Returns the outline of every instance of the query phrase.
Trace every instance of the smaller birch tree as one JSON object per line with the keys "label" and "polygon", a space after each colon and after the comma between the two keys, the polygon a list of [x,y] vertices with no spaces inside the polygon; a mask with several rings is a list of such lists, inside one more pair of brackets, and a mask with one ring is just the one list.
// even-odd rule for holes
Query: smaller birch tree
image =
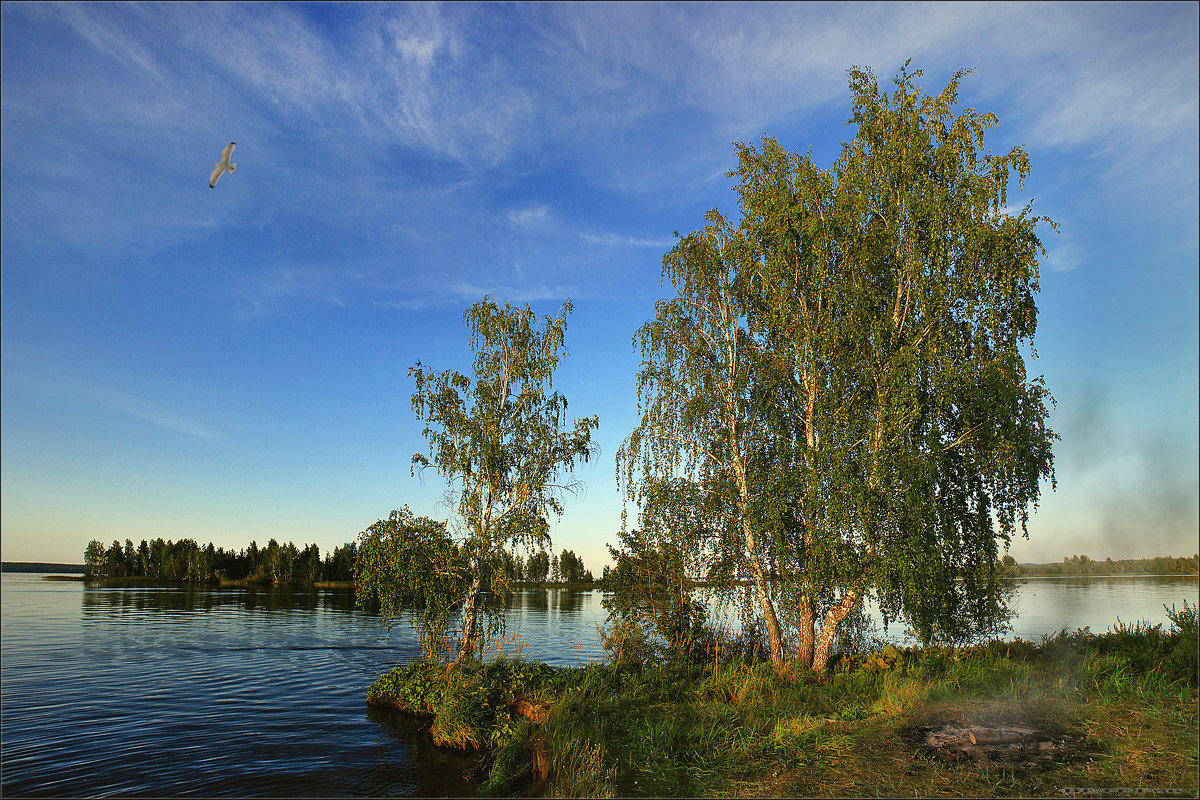
{"label": "smaller birch tree", "polygon": [[471,333],[474,379],[454,371],[432,372],[419,362],[409,371],[417,386],[411,400],[417,417],[426,423],[422,433],[429,443],[429,453],[413,455],[413,473],[432,468],[448,482],[447,504],[455,508],[467,578],[462,610],[462,628],[456,661],[479,655],[483,643],[478,620],[485,590],[495,597],[507,589],[507,574],[501,567],[504,552],[515,546],[539,548],[549,545],[548,516],[562,514],[561,495],[578,489],[578,482],[568,476],[576,464],[594,455],[591,433],[599,425],[597,416],[578,419],[568,428],[566,397],[553,390],[553,374],[564,351],[566,319],[573,307],[568,299],[556,317],[545,317],[540,328],[530,307],[499,306],[486,297],[463,315]]}

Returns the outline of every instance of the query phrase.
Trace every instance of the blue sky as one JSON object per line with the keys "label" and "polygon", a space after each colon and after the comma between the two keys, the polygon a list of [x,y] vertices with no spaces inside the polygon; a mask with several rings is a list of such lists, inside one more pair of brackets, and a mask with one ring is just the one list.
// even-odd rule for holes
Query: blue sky
{"label": "blue sky", "polygon": [[[1059,236],[1045,227],[1036,361],[1056,401],[1058,492],[1046,494],[1014,556],[1039,562],[1077,553],[1118,558],[1195,553],[1198,528],[1198,4],[498,5],[3,4],[2,10],[2,522],[3,559],[79,561],[89,539],[191,538],[232,548],[273,538],[333,548],[401,505],[445,519],[437,477],[410,477],[411,454],[425,449],[411,406],[410,365],[469,369],[463,311],[485,294],[552,314],[568,296],[576,303],[556,383],[578,415],[598,414],[600,457],[575,473],[587,486],[553,528],[555,548],[572,548],[598,574],[621,521],[613,458],[636,421],[634,330],[653,314],[663,253],[715,206],[733,215],[733,141],[757,143],[764,133],[828,166],[851,133],[846,69],[869,65],[885,84],[910,57],[930,92],[942,88],[956,67],[975,67],[959,98],[1001,120],[986,144],[994,153],[1024,145],[1034,168],[1021,197],[1062,226]],[[238,171],[208,190],[210,166],[233,139]]]}

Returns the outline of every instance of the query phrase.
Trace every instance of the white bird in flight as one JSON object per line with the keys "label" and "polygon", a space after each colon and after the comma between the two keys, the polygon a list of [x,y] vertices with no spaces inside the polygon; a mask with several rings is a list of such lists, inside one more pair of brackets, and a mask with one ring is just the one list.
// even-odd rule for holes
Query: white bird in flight
{"label": "white bird in flight", "polygon": [[221,160],[213,163],[215,168],[210,177],[210,189],[213,189],[222,173],[227,171],[231,173],[236,172],[237,167],[236,163],[230,163],[230,158],[236,142],[231,142],[223,149]]}

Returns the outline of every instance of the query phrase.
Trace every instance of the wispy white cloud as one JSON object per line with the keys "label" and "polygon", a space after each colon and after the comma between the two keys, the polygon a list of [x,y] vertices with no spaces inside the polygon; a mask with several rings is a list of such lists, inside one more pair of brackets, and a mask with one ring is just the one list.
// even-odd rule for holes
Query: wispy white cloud
{"label": "wispy white cloud", "polygon": [[[761,131],[778,132],[812,112],[846,100],[846,70],[852,66],[873,67],[885,91],[893,74],[907,58],[927,72],[925,84],[935,90],[954,68],[975,67],[962,86],[963,105],[1005,106],[1003,137],[1036,149],[1059,148],[1095,157],[1102,170],[1149,189],[1166,181],[1177,188],[1195,187],[1198,91],[1197,10],[1195,6],[1004,4],[853,3],[827,4],[681,6],[555,7],[552,19],[564,32],[552,39],[559,62],[579,61],[595,73],[586,81],[564,68],[557,71],[600,95],[630,91],[632,106],[642,117],[678,104],[705,114],[731,138],[756,138]],[[611,109],[602,105],[591,121],[603,126]],[[650,165],[653,172],[669,165]]]}
{"label": "wispy white cloud", "polygon": [[1071,234],[1065,233],[1058,242],[1045,243],[1046,251],[1046,266],[1055,272],[1064,273],[1073,271],[1084,263],[1084,253]]}
{"label": "wispy white cloud", "polygon": [[[157,60],[141,42],[129,33],[129,18],[121,24],[93,13],[86,4],[64,4],[55,10],[74,31],[96,50],[120,62],[123,66],[138,70],[158,80],[162,80],[163,72]],[[44,13],[41,9],[34,13]]]}
{"label": "wispy white cloud", "polygon": [[543,27],[558,30],[558,35],[544,35],[545,47],[568,80],[597,94],[632,95],[631,107],[644,115],[678,103],[750,129],[807,109],[821,107],[846,95],[846,69],[854,65],[874,67],[889,74],[906,59],[935,51],[947,41],[980,30],[987,30],[1002,11],[984,6],[880,4],[855,3],[842,5],[762,4],[575,6],[558,6],[546,11]]}
{"label": "wispy white cloud", "polygon": [[537,227],[546,223],[551,218],[551,212],[549,206],[543,204],[510,210],[507,215],[510,224],[517,228],[526,229]]}
{"label": "wispy white cloud", "polygon": [[[1038,116],[1031,132],[1042,142],[1067,147],[1103,144],[1116,144],[1148,148],[1186,132],[1194,132],[1197,111],[1198,61],[1196,25],[1198,20],[1196,7],[1137,7],[1114,5],[1093,7],[1094,14],[1073,13],[1067,5],[1046,8],[1053,23],[1034,37],[1041,51],[1038,60],[1026,68],[1032,80],[1026,97],[1031,101],[1039,95]],[[1044,68],[1054,52],[1056,68],[1052,73]]]}
{"label": "wispy white cloud", "polygon": [[275,313],[299,301],[305,304],[315,303],[338,306],[343,304],[341,288],[347,283],[343,273],[315,267],[286,263],[261,272],[249,273],[240,279],[234,293],[243,303],[242,311],[252,316],[260,316]]}
{"label": "wispy white cloud", "polygon": [[[1196,116],[1196,35],[1185,25],[1158,24],[1131,37],[1127,18],[1163,17],[1126,8],[999,4],[853,4],[840,5],[588,6],[519,7],[505,12],[526,31],[528,47],[501,50],[492,43],[492,25],[465,8],[410,4],[351,7],[338,29],[340,47],[292,6],[57,6],[37,13],[59,15],[93,48],[173,87],[157,100],[209,101],[222,95],[215,69],[280,113],[301,115],[332,136],[351,131],[363,142],[399,141],[476,166],[493,165],[519,151],[578,129],[615,130],[683,105],[742,135],[845,98],[848,66],[872,66],[885,82],[907,57],[938,75],[959,66],[978,66],[968,85],[1017,91],[1027,100],[1029,132],[1040,142],[1068,146],[1101,142],[1115,133],[1152,144],[1187,130]],[[1163,47],[1145,46],[1157,36]]]}
{"label": "wispy white cloud", "polygon": [[6,364],[3,372],[6,387],[47,397],[60,398],[113,410],[130,415],[171,431],[209,440],[224,439],[223,435],[198,422],[135,395],[116,390],[84,378],[55,371],[44,366],[26,365],[27,369],[11,368]]}
{"label": "wispy white cloud", "polygon": [[365,123],[364,134],[376,140],[383,136],[436,155],[447,157],[476,169],[491,167],[511,154],[513,148],[533,130],[528,118],[534,103],[524,85],[510,74],[509,62],[491,53],[486,37],[479,38],[477,26],[463,21],[463,12],[434,5],[403,4],[372,7],[354,33],[358,44],[345,64],[357,111]]}
{"label": "wispy white cloud", "polygon": [[531,302],[543,300],[556,300],[570,296],[570,290],[561,286],[538,285],[532,284],[521,285],[500,283],[477,284],[469,283],[456,283],[450,287],[451,292],[460,299],[473,302],[486,295],[499,300],[512,303]]}
{"label": "wispy white cloud", "polygon": [[629,236],[612,233],[600,234],[580,233],[578,237],[590,243],[606,246],[623,247],[645,247],[669,249],[675,245],[675,240],[667,237],[641,237]]}
{"label": "wispy white cloud", "polygon": [[[1175,137],[1194,144],[1196,109],[1194,30],[1172,33],[1159,54],[1145,42],[1164,33],[1160,23],[1132,38],[1118,23],[1141,12],[1103,7],[883,3],[834,5],[567,5],[496,7],[484,16],[473,6],[394,4],[345,6],[333,24],[292,5],[4,5],[4,15],[58,21],[77,34],[88,53],[67,51],[59,82],[73,98],[86,91],[90,98],[45,114],[49,84],[13,92],[6,72],[5,134],[42,131],[36,159],[56,180],[23,191],[24,208],[5,212],[47,229],[46,238],[90,253],[143,254],[213,240],[232,227],[256,235],[307,214],[331,230],[406,229],[406,242],[429,248],[469,226],[480,237],[479,254],[513,260],[512,229],[544,249],[529,264],[551,264],[551,249],[570,240],[605,247],[669,248],[670,238],[604,233],[557,204],[513,207],[489,191],[569,168],[581,191],[603,189],[653,212],[701,193],[721,202],[733,141],[778,132],[792,148],[806,146],[805,120],[845,100],[847,66],[875,67],[883,86],[908,56],[929,71],[925,84],[933,88],[956,66],[979,67],[964,85],[964,98],[987,109],[997,98],[1017,106],[1003,128],[1010,139],[1092,155],[1100,171],[1118,172],[1146,186],[1161,178],[1177,189],[1195,186],[1195,147],[1163,147]],[[218,197],[201,192],[216,146],[238,137],[243,169]],[[291,278],[257,292],[259,302],[301,292],[335,298],[345,274],[322,279]],[[447,281],[479,282],[468,266],[443,264]],[[22,186],[24,166],[5,160],[6,187]]]}
{"label": "wispy white cloud", "polygon": [[81,384],[80,389],[81,398],[140,418],[167,429],[205,439],[213,440],[225,438],[222,434],[218,433],[195,421],[177,414],[138,397],[96,385]]}

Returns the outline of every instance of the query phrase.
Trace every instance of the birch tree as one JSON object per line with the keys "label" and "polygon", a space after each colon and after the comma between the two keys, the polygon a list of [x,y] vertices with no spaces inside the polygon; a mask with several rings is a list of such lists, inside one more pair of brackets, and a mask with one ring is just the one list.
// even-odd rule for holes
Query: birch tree
{"label": "birch tree", "polygon": [[[773,663],[778,670],[784,666],[783,634],[768,584],[768,565],[763,558],[762,532],[754,523],[752,508],[758,488],[751,483],[750,460],[757,424],[750,414],[750,388],[759,359],[759,342],[747,331],[744,280],[752,275],[747,239],[716,209],[706,214],[706,227],[685,237],[663,258],[663,278],[675,287],[675,296],[656,303],[656,317],[641,327],[635,339],[644,360],[638,376],[638,404],[642,420],[617,453],[618,473],[631,501],[649,501],[656,487],[684,482],[703,489],[708,498],[695,504],[707,509],[707,524],[694,530],[707,530],[731,545],[752,582],[759,615],[769,635]],[[704,549],[689,542],[683,550]]]}
{"label": "birch tree", "polygon": [[561,495],[579,486],[569,475],[576,464],[593,456],[591,433],[599,425],[597,416],[581,418],[568,427],[566,397],[553,390],[553,374],[564,351],[564,333],[572,303],[567,299],[556,318],[547,316],[539,327],[530,307],[499,306],[486,297],[463,315],[470,332],[474,379],[453,371],[431,372],[419,362],[409,371],[417,389],[411,398],[415,415],[426,423],[422,433],[429,443],[429,453],[413,455],[413,473],[431,468],[448,482],[447,504],[454,508],[468,574],[462,613],[462,629],[457,659],[475,656],[483,645],[478,623],[481,594],[487,589],[502,590],[504,572],[499,567],[505,549],[521,545],[540,548],[549,545],[549,515],[562,515]]}
{"label": "birch tree", "polygon": [[[961,72],[935,97],[920,89],[905,65],[888,96],[868,70],[850,70],[852,122],[858,130],[828,170],[764,137],[761,148],[737,145],[740,219],[736,226],[714,209],[705,228],[682,239],[664,258],[664,274],[676,291],[638,335],[644,358],[639,380],[640,424],[619,453],[630,498],[637,500],[650,481],[682,476],[701,488],[712,515],[707,537],[713,563],[730,565],[754,585],[753,599],[777,669],[791,656],[818,670],[827,665],[838,628],[872,591],[889,618],[903,618],[924,641],[956,640],[984,633],[1005,617],[997,550],[1025,527],[1046,478],[1053,487],[1052,432],[1045,424],[1052,400],[1041,379],[1026,374],[1036,325],[1040,242],[1030,204],[1014,214],[1006,205],[1010,175],[1021,185],[1029,172],[1028,156],[1017,146],[1001,156],[979,151],[996,118],[970,108],[955,116]],[[785,643],[783,618],[795,635]]]}

